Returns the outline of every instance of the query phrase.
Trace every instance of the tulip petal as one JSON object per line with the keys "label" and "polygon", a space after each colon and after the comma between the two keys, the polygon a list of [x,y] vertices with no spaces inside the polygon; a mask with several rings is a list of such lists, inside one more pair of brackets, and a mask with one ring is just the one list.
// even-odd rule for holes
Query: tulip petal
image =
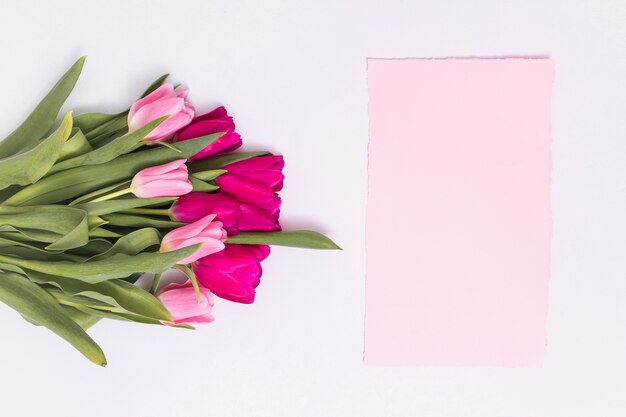
{"label": "tulip petal", "polygon": [[188,264],[208,255],[221,251],[224,247],[224,242],[226,239],[226,232],[222,227],[222,223],[218,221],[213,221],[215,214],[211,214],[195,222],[175,229],[167,233],[163,238],[161,242],[161,252],[167,252],[201,243],[203,244],[195,253],[179,262],[181,264]]}
{"label": "tulip petal", "polygon": [[228,244],[223,251],[203,258],[194,264],[193,268],[199,283],[213,292],[213,294],[228,300],[241,303],[253,303],[255,296],[255,288],[259,285],[262,272],[260,262],[269,255],[269,246],[263,245],[236,245]]}
{"label": "tulip petal", "polygon": [[182,324],[207,323],[213,321],[211,311],[214,304],[212,293],[206,288],[200,288],[200,299],[198,300],[197,295],[190,280],[183,284],[172,283],[157,292],[157,297],[171,315],[175,324]]}
{"label": "tulip petal", "polygon": [[146,105],[154,102],[165,97],[173,95],[174,91],[174,86],[169,83],[165,83],[146,96],[136,101],[130,108],[128,118],[132,119],[136,113],[138,109]]}

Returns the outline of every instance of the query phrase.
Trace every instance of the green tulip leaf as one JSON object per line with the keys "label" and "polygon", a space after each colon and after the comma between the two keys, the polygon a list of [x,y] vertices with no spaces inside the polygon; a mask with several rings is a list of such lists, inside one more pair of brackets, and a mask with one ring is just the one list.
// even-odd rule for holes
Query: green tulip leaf
{"label": "green tulip leaf", "polygon": [[112,214],[103,215],[103,218],[108,221],[110,226],[125,227],[131,227],[135,228],[140,227],[169,228],[174,228],[183,226],[187,223],[168,220],[164,220],[160,218],[140,215],[116,213],[110,213]]}
{"label": "green tulip leaf", "polygon": [[75,116],[74,121],[74,126],[79,128],[84,134],[88,134],[100,126],[106,124],[110,122],[114,119],[120,115],[118,114],[94,113],[86,113]]}
{"label": "green tulip leaf", "polygon": [[73,229],[63,236],[46,247],[45,249],[62,251],[82,246],[88,242],[89,238],[89,226],[87,217],[84,217]]}
{"label": "green tulip leaf", "polygon": [[141,96],[142,99],[154,91],[161,86],[170,75],[171,74],[167,73],[158,78],[145,90]]}
{"label": "green tulip leaf", "polygon": [[0,265],[10,265],[12,271],[27,270],[42,272],[49,275],[60,276],[77,279],[89,283],[95,283],[118,278],[125,278],[135,273],[157,273],[162,272],[171,267],[181,260],[195,253],[200,244],[165,253],[153,252],[149,253],[145,252],[132,256],[121,254],[117,254],[105,259],[80,263],[61,261],[51,262],[28,259],[23,259],[5,255],[0,255]]}
{"label": "green tulip leaf", "polygon": [[194,192],[213,192],[219,189],[219,186],[210,183],[202,180],[198,178],[193,174],[189,175],[189,179],[192,184]]}
{"label": "green tulip leaf", "polygon": [[84,312],[68,306],[61,306],[67,315],[75,322],[84,330],[87,330],[101,320],[102,317]]}
{"label": "green tulip leaf", "polygon": [[55,205],[48,206],[16,207],[0,206],[0,232],[16,232],[35,241],[49,243],[46,249],[57,251],[61,251],[82,246],[88,242],[88,230],[87,213],[83,210],[71,207]]}
{"label": "green tulip leaf", "polygon": [[95,237],[90,237],[88,243],[81,247],[72,249],[69,252],[73,255],[84,257],[88,257],[97,255],[102,253],[110,249],[113,245],[110,241],[105,238]]}
{"label": "green tulip leaf", "polygon": [[103,228],[102,227],[98,227],[94,229],[89,231],[89,238],[120,238],[122,235],[116,232],[111,231]]}
{"label": "green tulip leaf", "polygon": [[191,176],[201,180],[204,181],[210,181],[215,179],[228,171],[220,169],[216,169],[214,170],[209,170],[196,172],[191,175]]}
{"label": "green tulip leaf", "polygon": [[[233,163],[260,156],[270,155],[270,153],[265,151],[261,151],[257,152],[235,153],[230,153],[212,158],[206,159],[189,164],[189,172],[193,173],[197,173],[210,170],[216,170]],[[180,145],[180,142],[176,143]]]}
{"label": "green tulip leaf", "polygon": [[147,317],[158,320],[171,321],[172,319],[168,311],[155,296],[141,288],[123,280],[110,280],[94,284],[90,284],[69,278],[52,276],[40,273],[29,273],[29,277],[36,283],[53,285],[67,295],[86,297],[115,308]]}
{"label": "green tulip leaf", "polygon": [[63,147],[69,137],[72,130],[72,120],[71,113],[67,113],[58,129],[45,139],[32,148],[16,155],[0,160],[0,190],[15,184],[22,185],[26,185],[34,183],[46,174],[61,155]]}
{"label": "green tulip leaf", "polygon": [[[82,131],[76,127],[72,129],[70,137],[65,143],[62,147],[60,155],[55,163],[57,164],[62,161],[87,153],[93,150]],[[54,169],[54,165],[49,172],[48,170],[48,174]]]}
{"label": "green tulip leaf", "polygon": [[[123,321],[128,321],[144,324],[161,325],[165,325],[162,321],[150,318],[145,316],[129,313],[119,313],[101,310],[91,309],[87,307],[82,306],[77,308],[83,312],[101,317],[101,318],[105,318]],[[194,327],[187,324],[180,324],[172,325],[168,323],[168,327],[182,328],[187,329],[195,330]]]}
{"label": "green tulip leaf", "polygon": [[122,189],[126,189],[131,185],[131,180],[127,180],[113,185],[98,189],[92,192],[83,195],[68,203],[69,206],[77,205],[81,203],[88,202],[96,198],[112,192],[122,191]]}
{"label": "green tulip leaf", "polygon": [[98,299],[86,296],[68,294],[54,288],[46,288],[45,290],[54,297],[57,302],[61,305],[74,307],[81,306],[85,306],[92,309],[109,311],[114,312],[125,312],[125,309],[117,305],[111,305],[116,304],[115,301],[107,297],[102,296],[102,299],[107,301],[102,301]]}
{"label": "green tulip leaf", "polygon": [[152,122],[134,132],[125,135],[117,138],[106,144],[90,152],[82,154],[54,165],[50,171],[49,174],[81,166],[102,164],[110,161],[121,155],[126,154],[144,145],[142,139],[146,136],[168,117],[163,117]]}
{"label": "green tulip leaf", "polygon": [[73,89],[79,77],[83,67],[85,56],[83,56],[68,70],[21,125],[6,138],[0,142],[0,158],[6,158],[26,149],[32,148],[43,137],[51,130],[54,125],[59,112],[65,101]]}
{"label": "green tulip leaf", "polygon": [[231,237],[228,237],[225,243],[238,244],[259,244],[283,246],[299,248],[316,249],[342,249],[327,237],[317,232],[311,231],[280,231],[278,232],[241,232]]}
{"label": "green tulip leaf", "polygon": [[151,247],[160,245],[161,239],[160,233],[155,228],[144,228],[135,230],[117,239],[114,245],[104,252],[89,258],[89,261],[93,261],[105,259],[117,254],[135,255]]}
{"label": "green tulip leaf", "polygon": [[112,119],[84,134],[92,145],[99,146],[107,139],[113,136],[128,130],[127,119],[128,111],[114,115]]}
{"label": "green tulip leaf", "polygon": [[110,200],[83,203],[77,204],[72,206],[86,211],[89,215],[99,216],[134,208],[156,205],[161,205],[166,203],[170,203],[176,200],[176,198],[170,197],[164,197],[162,198],[134,198]]}
{"label": "green tulip leaf", "polygon": [[73,254],[53,252],[44,249],[33,245],[28,245],[27,243],[14,241],[0,237],[0,252],[5,255],[16,256],[25,259],[34,259],[44,261],[56,261],[63,260],[75,262],[82,262],[87,260],[87,258]]}
{"label": "green tulip leaf", "polygon": [[46,177],[35,183],[19,191],[3,203],[16,206],[25,205],[52,204],[80,196],[120,182],[131,178],[142,169],[180,159],[191,157],[219,138],[223,134],[219,133],[176,143],[181,152],[180,154],[166,147],[157,147],[145,150],[140,150],[130,154],[122,155],[107,163],[83,166],[62,171]]}
{"label": "green tulip leaf", "polygon": [[56,302],[54,298],[43,289],[26,278],[15,273],[5,271],[0,273],[0,301],[17,311],[22,315],[39,324],[46,327],[67,341],[92,362],[102,366],[106,366],[106,359],[102,350],[84,330],[66,314],[63,308]]}

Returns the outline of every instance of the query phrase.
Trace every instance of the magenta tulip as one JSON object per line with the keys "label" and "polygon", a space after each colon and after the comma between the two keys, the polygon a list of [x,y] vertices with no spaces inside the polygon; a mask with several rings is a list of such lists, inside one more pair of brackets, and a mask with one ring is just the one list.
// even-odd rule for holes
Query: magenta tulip
{"label": "magenta tulip", "polygon": [[200,300],[199,300],[191,282],[188,281],[183,284],[171,283],[159,291],[156,295],[159,300],[170,314],[175,324],[199,324],[212,322],[214,319],[211,313],[214,302],[213,296],[210,290],[206,288],[200,287]]}
{"label": "magenta tulip", "polygon": [[218,193],[214,194],[200,193],[191,193],[179,199],[172,205],[170,212],[172,219],[188,223],[196,221],[203,217],[213,214],[216,216],[215,219],[223,223],[223,228],[227,231],[228,235],[233,235],[237,233],[239,229],[240,209],[238,201],[230,197]]}
{"label": "magenta tulip", "polygon": [[253,303],[255,296],[255,288],[259,285],[262,272],[260,262],[268,256],[270,251],[269,245],[249,245],[227,244],[224,250],[220,252],[201,259],[193,265],[194,272],[199,283],[204,287],[210,289],[213,294],[220,297],[231,301],[248,304]]}
{"label": "magenta tulip", "polygon": [[216,214],[216,220],[221,221],[228,235],[233,235],[241,231],[275,231],[281,229],[278,220],[280,212],[280,198],[275,195],[269,204],[258,206],[247,203],[242,203],[233,198],[221,193],[208,194],[204,193],[190,193],[180,198],[173,204],[170,212],[172,219],[185,222],[192,222],[210,214]]}
{"label": "magenta tulip", "polygon": [[176,142],[200,137],[220,132],[224,132],[225,134],[212,143],[207,146],[201,151],[189,159],[194,161],[217,155],[231,151],[241,146],[242,142],[240,135],[235,132],[235,125],[231,116],[230,117],[224,107],[218,107],[212,111],[203,115],[197,117],[186,127],[177,134],[174,140]]}
{"label": "magenta tulip", "polygon": [[239,231],[277,231],[282,230],[279,221],[281,200],[279,196],[275,194],[265,201],[253,204],[245,203],[240,203],[240,208]]}
{"label": "magenta tulip", "polygon": [[201,247],[191,255],[179,261],[178,264],[188,264],[206,256],[223,250],[227,234],[222,227],[222,223],[218,221],[214,221],[215,213],[202,218],[195,222],[175,229],[167,233],[163,238],[161,242],[160,252],[168,252],[201,243]]}
{"label": "magenta tulip", "polygon": [[188,177],[188,170],[185,164],[186,160],[183,159],[170,162],[165,164],[144,169],[138,172],[134,177],[130,186],[130,191],[138,197],[142,198],[165,197],[173,197],[183,195],[192,191],[193,187]]}
{"label": "magenta tulip", "polygon": [[146,141],[159,142],[171,139],[177,131],[186,126],[191,122],[194,116],[195,112],[193,105],[186,100],[188,93],[188,89],[175,90],[172,84],[167,83],[162,85],[154,91],[143,98],[135,102],[131,107],[128,116],[128,120],[129,132],[133,132],[141,128],[147,124],[155,120],[165,116],[170,116],[146,136],[143,140]]}
{"label": "magenta tulip", "polygon": [[277,155],[269,155],[256,157],[233,163],[223,167],[227,172],[218,177],[215,181],[220,187],[220,191],[225,194],[233,197],[242,202],[250,203],[259,207],[274,207],[276,203],[275,198],[276,192],[282,190],[284,176],[281,171],[284,166],[283,156]]}

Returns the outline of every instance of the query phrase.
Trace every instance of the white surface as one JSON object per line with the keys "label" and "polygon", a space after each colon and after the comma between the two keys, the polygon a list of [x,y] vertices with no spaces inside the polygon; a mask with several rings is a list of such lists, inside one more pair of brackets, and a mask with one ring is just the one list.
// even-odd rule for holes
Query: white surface
{"label": "white surface", "polygon": [[[469,416],[486,417],[625,416],[626,332],[625,178],[626,86],[626,4],[613,0],[581,1],[324,1],[38,1],[4,1],[0,3],[0,75],[5,82],[0,107],[0,137],[17,125],[61,72],[82,53],[90,54],[84,73],[70,104],[78,109],[121,109],[154,78],[167,70],[191,88],[192,98],[202,111],[222,102],[234,114],[245,141],[253,148],[267,147],[284,153],[287,161],[283,216],[286,227],[309,226],[330,234],[346,251],[334,253],[276,249],[267,262],[257,301],[252,307],[220,302],[216,305],[217,322],[196,332],[106,322],[91,331],[107,353],[109,365],[105,370],[92,365],[52,334],[29,325],[6,307],[0,306],[0,414],[10,416],[369,416]],[[554,107],[554,236],[547,351],[544,369],[373,367],[362,364],[367,120],[365,57],[458,56],[521,56],[550,54],[557,66]]]}

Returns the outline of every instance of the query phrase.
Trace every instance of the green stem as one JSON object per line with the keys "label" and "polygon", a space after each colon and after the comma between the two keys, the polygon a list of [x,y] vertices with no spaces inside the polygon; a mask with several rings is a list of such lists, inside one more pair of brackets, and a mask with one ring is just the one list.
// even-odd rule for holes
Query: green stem
{"label": "green stem", "polygon": [[119,211],[119,213],[134,214],[141,214],[159,216],[165,216],[169,217],[170,213],[169,209],[159,209],[139,208],[135,208],[133,209],[127,209]]}
{"label": "green stem", "polygon": [[100,197],[93,200],[90,201],[92,202],[96,202],[108,200],[127,194],[132,192],[130,187],[125,189],[110,193]]}
{"label": "green stem", "polygon": [[155,294],[158,288],[162,274],[160,273],[155,273],[150,292],[153,294]]}

